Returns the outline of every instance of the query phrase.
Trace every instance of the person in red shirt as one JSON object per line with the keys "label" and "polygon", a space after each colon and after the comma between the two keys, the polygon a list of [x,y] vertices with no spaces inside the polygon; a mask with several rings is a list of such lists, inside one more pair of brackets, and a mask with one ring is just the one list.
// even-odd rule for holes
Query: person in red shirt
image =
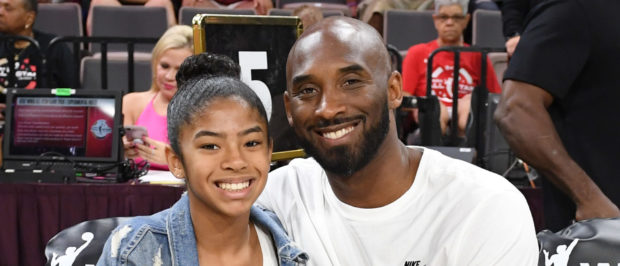
{"label": "person in red shirt", "polygon": [[[463,42],[463,32],[470,18],[467,12],[467,0],[435,0],[434,24],[438,34],[438,38],[430,42],[415,45],[410,48],[403,62],[403,90],[405,94],[417,96],[426,96],[426,79],[427,61],[430,53],[440,47],[449,46],[470,46]],[[444,136],[451,118],[453,97],[452,92],[454,60],[454,54],[450,52],[440,52],[434,56],[432,70],[432,94],[438,96],[440,103],[440,125]],[[460,56],[458,107],[458,133],[460,137],[464,137],[470,109],[471,93],[480,82],[481,62],[481,53],[463,52]],[[487,85],[489,92],[500,93],[501,89],[498,82],[490,61],[487,61]],[[413,112],[414,120],[418,123],[417,108]]]}

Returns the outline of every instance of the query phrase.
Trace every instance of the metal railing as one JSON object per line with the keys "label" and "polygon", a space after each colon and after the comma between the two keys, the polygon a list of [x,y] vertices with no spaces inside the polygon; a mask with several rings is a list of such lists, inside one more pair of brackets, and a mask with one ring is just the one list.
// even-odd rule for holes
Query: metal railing
{"label": "metal railing", "polygon": [[[474,136],[474,140],[468,140],[469,145],[476,148],[477,154],[477,164],[484,168],[484,160],[483,162],[485,148],[484,133],[487,120],[486,115],[487,110],[486,105],[488,96],[487,77],[487,55],[492,52],[506,52],[505,48],[473,47],[463,47],[452,46],[448,47],[441,47],[433,51],[429,56],[427,64],[426,87],[426,98],[432,98],[432,83],[433,59],[439,52],[450,52],[454,53],[454,63],[452,89],[453,100],[452,111],[452,116],[450,124],[449,144],[453,144],[458,143],[458,102],[460,59],[461,52],[472,52],[481,54],[481,63],[480,82],[474,89],[471,104],[472,104],[471,111],[473,115],[473,124],[468,135]],[[421,126],[422,141],[422,145],[441,145],[436,128]],[[425,116],[424,123],[428,125],[436,123],[433,119],[437,121],[438,113],[438,108],[429,108],[432,114]]]}
{"label": "metal railing", "polygon": [[[100,44],[101,62],[101,89],[108,89],[107,79],[108,75],[107,65],[108,59],[108,44],[126,44],[127,49],[128,75],[128,88],[129,92],[133,92],[135,88],[134,65],[135,44],[155,44],[158,40],[158,38],[130,37],[89,37],[85,36],[81,37],[76,37],[66,36],[64,37],[55,37],[50,43],[45,55],[49,57],[55,46],[65,43],[71,43],[73,47],[73,62],[76,81],[75,79],[75,84],[80,84],[80,66],[82,57],[81,53],[77,53],[74,51],[80,51],[80,45],[85,44],[89,45],[94,44]],[[48,79],[51,79],[51,66],[47,64],[47,69]]]}

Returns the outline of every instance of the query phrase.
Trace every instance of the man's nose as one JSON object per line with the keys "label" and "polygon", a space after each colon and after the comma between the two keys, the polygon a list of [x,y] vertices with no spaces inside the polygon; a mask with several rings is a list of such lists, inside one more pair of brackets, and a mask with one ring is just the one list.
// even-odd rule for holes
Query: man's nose
{"label": "man's nose", "polygon": [[338,115],[346,110],[346,106],[344,100],[346,99],[344,94],[335,87],[328,87],[323,89],[323,93],[321,95],[320,101],[317,107],[316,111],[316,115],[328,120],[332,119]]}

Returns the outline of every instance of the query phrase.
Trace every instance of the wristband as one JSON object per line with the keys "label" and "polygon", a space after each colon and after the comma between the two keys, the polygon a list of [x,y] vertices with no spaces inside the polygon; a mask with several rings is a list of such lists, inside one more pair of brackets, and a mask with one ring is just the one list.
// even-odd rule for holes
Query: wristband
{"label": "wristband", "polygon": [[357,6],[357,2],[355,1],[350,1],[352,2],[348,2],[345,4],[349,7],[355,7]]}

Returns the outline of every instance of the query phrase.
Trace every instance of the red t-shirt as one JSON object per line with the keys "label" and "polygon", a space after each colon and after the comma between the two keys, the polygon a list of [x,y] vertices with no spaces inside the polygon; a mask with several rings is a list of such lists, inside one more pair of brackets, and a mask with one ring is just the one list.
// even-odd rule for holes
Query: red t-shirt
{"label": "red t-shirt", "polygon": [[[439,47],[436,39],[430,42],[415,45],[410,48],[403,62],[402,70],[403,78],[403,90],[415,96],[426,96],[426,66],[427,59],[431,52]],[[432,85],[433,92],[446,107],[452,107],[452,86],[454,62],[454,54],[450,52],[440,52],[434,56],[433,60]],[[481,63],[481,54],[476,52],[463,52],[460,54],[459,99],[472,92],[474,87],[479,84]],[[487,58],[487,86],[490,92],[497,93],[501,93],[501,88],[498,82],[492,65]]]}

